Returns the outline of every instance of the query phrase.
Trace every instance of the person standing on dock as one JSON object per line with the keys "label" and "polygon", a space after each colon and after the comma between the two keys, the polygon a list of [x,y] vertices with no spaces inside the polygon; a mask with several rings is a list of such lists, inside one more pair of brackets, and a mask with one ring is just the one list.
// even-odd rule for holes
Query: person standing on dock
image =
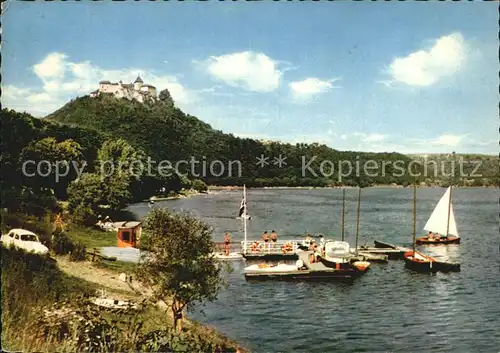
{"label": "person standing on dock", "polygon": [[269,237],[269,235],[267,231],[264,231],[263,235],[262,236],[264,243],[265,243],[264,248],[267,249],[268,249]]}
{"label": "person standing on dock", "polygon": [[271,240],[273,243],[273,248],[276,248],[276,244],[278,239],[278,236],[275,230],[272,230],[271,236]]}
{"label": "person standing on dock", "polygon": [[224,236],[225,251],[225,255],[228,256],[229,256],[230,252],[230,247],[231,237],[229,233],[227,231]]}

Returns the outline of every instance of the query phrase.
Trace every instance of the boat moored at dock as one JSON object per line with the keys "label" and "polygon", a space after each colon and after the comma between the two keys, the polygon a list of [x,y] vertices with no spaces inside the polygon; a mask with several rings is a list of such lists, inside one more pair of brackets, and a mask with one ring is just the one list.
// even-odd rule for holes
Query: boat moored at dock
{"label": "boat moored at dock", "polygon": [[[246,279],[265,280],[271,279],[286,280],[313,280],[311,281],[319,280],[323,281],[343,279],[344,280],[357,278],[366,273],[369,267],[369,262],[363,261],[351,261],[352,255],[348,252],[342,255],[347,257],[333,257],[338,263],[327,262],[328,266],[323,262],[322,257],[311,251],[298,251],[299,260],[293,265],[280,264],[272,265],[263,263],[249,266],[244,269],[244,274]],[[311,263],[311,257],[319,259]],[[343,242],[330,242],[333,243],[345,243]]]}
{"label": "boat moored at dock", "polygon": [[419,272],[426,272],[435,273],[439,271],[444,272],[456,272],[460,271],[460,264],[439,261],[433,257],[425,255],[416,251],[410,251],[404,254],[405,266],[410,269]]}

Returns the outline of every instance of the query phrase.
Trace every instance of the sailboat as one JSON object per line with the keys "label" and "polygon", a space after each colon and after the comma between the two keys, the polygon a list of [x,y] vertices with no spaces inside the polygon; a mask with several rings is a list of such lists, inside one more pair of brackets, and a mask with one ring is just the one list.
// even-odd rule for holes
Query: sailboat
{"label": "sailboat", "polygon": [[246,200],[246,187],[244,184],[243,193],[243,198],[240,205],[239,213],[238,218],[248,220],[252,218],[250,217],[252,216],[248,215],[248,210]]}
{"label": "sailboat", "polygon": [[[424,230],[428,231],[429,235],[416,239],[416,244],[425,245],[431,244],[435,245],[448,244],[460,244],[460,238],[458,234],[457,227],[453,210],[451,198],[452,191],[452,187],[450,186],[441,198],[426,224]],[[437,234],[436,236],[432,236],[433,233]]]}
{"label": "sailboat", "polygon": [[404,253],[403,257],[406,267],[412,270],[419,272],[434,273],[440,271],[446,272],[451,271],[460,271],[460,265],[452,263],[442,262],[432,257],[426,255],[415,250],[416,244],[416,181],[414,184],[413,221],[413,240],[412,244],[413,248],[411,251]]}

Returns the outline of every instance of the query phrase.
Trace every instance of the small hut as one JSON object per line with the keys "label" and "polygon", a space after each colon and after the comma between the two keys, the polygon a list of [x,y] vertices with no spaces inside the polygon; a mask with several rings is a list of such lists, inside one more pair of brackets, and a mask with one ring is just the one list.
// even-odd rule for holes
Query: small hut
{"label": "small hut", "polygon": [[139,242],[141,233],[141,222],[133,221],[128,221],[118,226],[117,237],[118,247],[122,248],[131,247],[136,247]]}

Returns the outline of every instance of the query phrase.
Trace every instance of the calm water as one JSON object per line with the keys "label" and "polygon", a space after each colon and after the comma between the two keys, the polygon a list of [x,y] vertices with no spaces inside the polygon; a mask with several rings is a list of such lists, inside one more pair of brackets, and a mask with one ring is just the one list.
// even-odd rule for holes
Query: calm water
{"label": "calm water", "polygon": [[[411,352],[500,352],[500,271],[498,217],[498,203],[499,191],[495,189],[454,189],[453,197],[458,229],[462,238],[462,244],[442,247],[420,247],[427,253],[462,264],[462,272],[431,275],[414,273],[405,269],[402,260],[383,264],[373,264],[370,272],[352,284],[328,283],[246,282],[242,274],[245,262],[233,263],[234,271],[227,275],[228,288],[222,292],[216,302],[207,304],[204,308],[205,316],[198,312],[191,314],[193,318],[212,326],[257,352],[407,352],[411,346]],[[249,238],[258,238],[263,231],[275,229],[282,239],[307,232],[328,234],[328,239],[340,237],[341,190],[323,189],[304,190],[250,189],[247,193],[249,212],[253,217],[248,223]],[[363,189],[361,208],[360,244],[373,244],[374,238],[402,245],[410,245],[412,230],[412,189],[374,189]],[[242,221],[235,219],[241,198],[241,192],[222,192],[215,194],[159,203],[154,207],[168,207],[175,210],[187,210],[204,219],[215,228],[214,240],[222,241],[224,231],[230,231],[235,241],[243,238]],[[417,231],[423,235],[423,226],[445,189],[418,189]],[[346,190],[346,239],[353,246],[355,242],[357,190]],[[132,205],[131,210],[142,216],[148,212],[147,204]]]}

